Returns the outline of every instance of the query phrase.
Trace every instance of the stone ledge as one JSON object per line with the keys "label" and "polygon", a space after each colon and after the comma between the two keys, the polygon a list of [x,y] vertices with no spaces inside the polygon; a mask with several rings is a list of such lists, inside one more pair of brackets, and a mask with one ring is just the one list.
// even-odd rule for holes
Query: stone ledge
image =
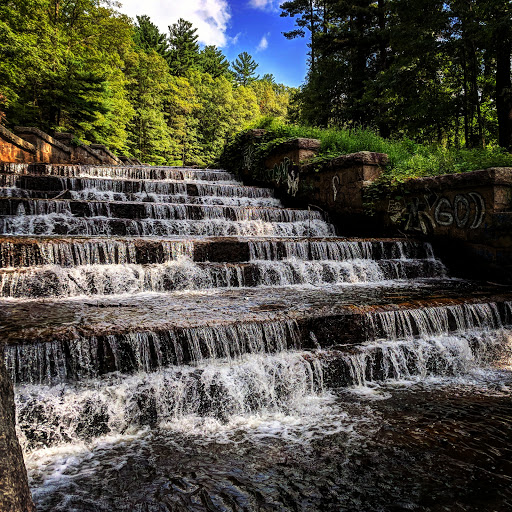
{"label": "stone ledge", "polygon": [[[86,144],[85,143],[73,144],[74,135],[66,132],[60,132],[55,134],[55,138],[61,141],[71,149],[73,163],[92,164],[100,164],[105,163],[105,158],[99,153]],[[89,157],[92,157],[93,161],[88,161]],[[83,151],[87,154],[84,158]]]}
{"label": "stone ledge", "polygon": [[430,189],[449,187],[470,187],[484,185],[499,185],[512,186],[512,168],[498,167],[460,173],[447,174],[410,179],[406,181],[407,191]]}
{"label": "stone ledge", "polygon": [[286,151],[291,150],[298,150],[303,149],[317,152],[320,149],[321,143],[318,139],[302,138],[293,138],[288,140],[287,140],[275,147],[274,151],[278,152],[284,150]]}
{"label": "stone ledge", "polygon": [[351,167],[362,166],[362,165],[369,166],[383,167],[387,165],[389,159],[387,154],[365,151],[342,155],[335,157],[320,164],[320,170],[318,163],[311,163],[301,166],[301,172],[305,173],[314,172],[325,170],[335,171]]}
{"label": "stone ledge", "polygon": [[100,144],[91,144],[90,147],[94,150],[98,151],[103,152],[109,157],[120,164],[122,164],[121,160],[115,155],[111,152],[107,146]]}
{"label": "stone ledge", "polygon": [[16,126],[14,129],[15,133],[20,135],[27,134],[35,136],[41,139],[47,143],[67,153],[71,153],[71,148],[70,148],[49,135],[34,127],[24,127]]}
{"label": "stone ledge", "polygon": [[34,145],[26,141],[4,127],[4,126],[0,125],[0,137],[12,144],[24,150],[35,154],[37,150]]}

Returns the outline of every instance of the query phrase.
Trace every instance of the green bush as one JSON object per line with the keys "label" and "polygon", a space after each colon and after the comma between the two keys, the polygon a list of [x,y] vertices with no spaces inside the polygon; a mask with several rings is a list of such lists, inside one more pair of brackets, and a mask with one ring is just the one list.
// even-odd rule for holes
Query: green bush
{"label": "green bush", "polygon": [[[493,167],[512,167],[512,155],[500,147],[491,147],[483,149],[470,149],[448,148],[437,145],[420,144],[408,139],[392,140],[384,139],[373,130],[360,127],[342,129],[332,128],[324,129],[286,124],[280,120],[272,118],[262,118],[250,128],[264,128],[266,132],[259,145],[255,144],[253,149],[254,175],[261,173],[264,158],[274,146],[290,138],[302,137],[320,139],[321,146],[318,158],[319,162],[338,155],[364,151],[371,151],[389,154],[389,163],[380,181],[381,185],[399,184],[411,178],[452,173],[458,173]],[[244,145],[244,132],[234,137],[227,145],[220,163],[235,171],[241,166],[241,151]]]}

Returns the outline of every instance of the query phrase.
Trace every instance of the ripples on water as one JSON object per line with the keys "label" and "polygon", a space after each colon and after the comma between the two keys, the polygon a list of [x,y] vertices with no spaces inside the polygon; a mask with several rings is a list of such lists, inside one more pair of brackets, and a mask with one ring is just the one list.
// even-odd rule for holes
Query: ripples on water
{"label": "ripples on water", "polygon": [[[242,186],[224,171],[142,167],[123,168],[48,166],[45,193],[36,178],[13,176],[3,179],[4,216],[0,221],[0,232],[13,235],[0,243],[1,316],[4,338],[10,342],[5,358],[16,388],[18,432],[25,454],[33,496],[39,512],[173,512],[178,511],[287,512],[512,511],[512,336],[506,328],[512,320],[512,304],[477,299],[482,293],[466,282],[446,281],[446,270],[428,244],[394,240],[345,240],[333,238],[334,228],[316,211],[282,210],[270,190]],[[334,331],[328,344],[310,330],[308,346],[294,318],[355,312],[368,314],[357,345],[347,345],[342,332]],[[224,264],[201,253],[201,237],[236,236],[258,237],[229,251],[248,249],[239,262]],[[38,169],[19,166],[16,173],[27,174]],[[165,237],[149,244],[138,237]],[[426,301],[419,310],[410,301]],[[381,311],[379,306],[404,305]],[[133,238],[94,238],[114,235]]]}
{"label": "ripples on water", "polygon": [[28,455],[29,476],[38,510],[47,511],[197,511],[357,511],[366,512],[411,510],[426,511],[509,511],[512,506],[512,389],[511,360],[505,359],[500,370],[474,369],[464,376],[417,378],[369,383],[363,386],[305,394],[288,401],[284,406],[221,418],[191,414],[163,422],[151,429],[145,428],[91,441],[34,451]]}

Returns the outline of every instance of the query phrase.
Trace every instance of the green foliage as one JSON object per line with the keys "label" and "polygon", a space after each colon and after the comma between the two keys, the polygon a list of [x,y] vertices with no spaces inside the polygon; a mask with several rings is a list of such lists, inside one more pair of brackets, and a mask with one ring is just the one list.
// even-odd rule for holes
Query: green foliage
{"label": "green foliage", "polygon": [[508,0],[477,1],[473,0],[360,0],[353,2],[326,0],[315,2],[308,0],[291,0],[281,4],[282,16],[295,17],[296,28],[284,34],[291,39],[309,35],[309,71],[306,83],[294,99],[293,119],[308,125],[341,127],[359,125],[377,127],[382,136],[406,137],[428,144],[435,143],[451,147],[481,147],[498,144],[512,150],[512,84],[511,67],[512,45],[512,3]]}
{"label": "green foliage", "polygon": [[154,52],[147,54],[143,50],[132,54],[127,66],[126,74],[130,81],[128,86],[130,102],[134,109],[134,114],[130,122],[128,147],[131,154],[143,161],[158,164],[165,163],[170,152],[170,133],[164,116],[163,107],[168,88],[168,69],[166,61],[159,55]]}
{"label": "green foliage", "polygon": [[182,18],[170,28],[169,40],[146,15],[137,17],[136,24],[113,9],[110,0],[84,0],[69,2],[58,0],[33,0],[29,2],[0,2],[0,122],[38,127],[51,134],[58,131],[72,132],[77,140],[105,144],[116,152],[134,156],[147,163],[163,164],[212,165],[221,152],[226,139],[256,120],[264,113],[282,117],[286,115],[290,90],[269,77],[262,83],[255,83],[252,74],[247,81],[250,85],[234,85],[228,62],[220,50],[213,46],[205,46],[200,52],[195,28]]}
{"label": "green foliage", "polygon": [[208,74],[215,78],[222,76],[228,77],[229,62],[226,59],[221,50],[213,45],[206,45],[200,53],[200,67],[203,72]]}
{"label": "green foliage", "polygon": [[137,16],[137,23],[134,28],[134,34],[133,38],[137,47],[147,52],[155,51],[168,62],[170,61],[171,53],[166,35],[160,32],[157,26],[152,22],[148,16],[142,15],[144,16]]}
{"label": "green foliage", "polygon": [[169,42],[171,50],[169,62],[172,74],[176,76],[184,76],[189,70],[196,69],[199,65],[200,58],[197,31],[190,22],[180,18],[178,21],[169,27]]}
{"label": "green foliage", "polygon": [[0,12],[0,90],[7,98],[6,113],[9,123],[34,125],[51,132],[58,128],[72,131],[86,140],[96,140],[101,137],[113,142],[115,147],[122,147],[127,136],[114,128],[124,123],[123,119],[115,119],[118,114],[129,115],[124,89],[118,84],[124,80],[119,71],[124,54],[131,44],[132,27],[128,18],[93,0],[84,0],[78,5],[51,0],[37,0],[32,2],[15,2],[3,3]]}
{"label": "green foliage", "polygon": [[235,80],[239,85],[246,86],[258,79],[258,76],[255,75],[255,70],[257,69],[258,65],[254,60],[251,55],[246,52],[242,52],[237,56],[236,60],[232,62],[231,66],[233,70]]}
{"label": "green foliage", "polygon": [[[251,127],[265,129],[266,133],[251,151],[254,177],[262,177],[265,172],[263,161],[276,146],[289,139],[298,137],[315,138],[322,142],[319,154],[315,161],[321,166],[322,162],[335,156],[363,151],[369,151],[389,154],[389,163],[382,176],[375,185],[375,190],[382,191],[388,188],[397,186],[410,178],[451,173],[465,172],[492,167],[512,167],[512,155],[498,147],[483,149],[468,149],[446,148],[442,146],[421,144],[407,138],[391,140],[382,137],[374,130],[357,127],[348,129],[325,129],[286,124],[281,120],[270,118],[264,118]],[[231,139],[225,150],[221,160],[226,167],[235,172],[240,170],[242,163],[239,158],[247,139],[243,132]]]}

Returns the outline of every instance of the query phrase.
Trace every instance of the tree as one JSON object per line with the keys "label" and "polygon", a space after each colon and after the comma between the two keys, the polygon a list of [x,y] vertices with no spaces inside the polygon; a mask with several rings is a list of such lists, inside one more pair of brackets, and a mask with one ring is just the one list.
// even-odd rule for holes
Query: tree
{"label": "tree", "polygon": [[490,49],[496,61],[496,80],[495,89],[498,124],[498,141],[500,145],[512,151],[512,73],[511,66],[512,44],[512,8],[509,1],[503,0],[491,0],[483,6],[491,40]]}
{"label": "tree", "polygon": [[294,119],[310,124],[321,126],[354,124],[378,127],[383,136],[406,135],[420,141],[475,147],[497,142],[505,147],[512,147],[512,90],[511,63],[512,41],[511,4],[509,0],[489,0],[485,2],[474,0],[354,0],[289,0],[281,5],[282,16],[296,17],[296,29],[284,34],[287,38],[310,36],[309,68],[306,83],[294,97]]}
{"label": "tree", "polygon": [[95,141],[102,135],[121,148],[126,137],[119,129],[126,121],[115,116],[131,112],[126,102],[121,70],[123,57],[132,44],[132,26],[129,18],[103,6],[95,0],[83,0],[78,3],[67,3],[56,0],[40,0],[36,2],[3,2],[0,11],[0,80],[2,92],[8,99],[7,114],[10,123],[34,125],[47,131],[64,130],[74,131],[78,137]]}
{"label": "tree", "polygon": [[316,67],[316,37],[321,25],[318,12],[318,3],[313,0],[290,0],[280,5],[282,11],[280,17],[297,17],[296,22],[297,28],[291,31],[282,33],[288,39],[293,39],[299,37],[305,37],[306,34],[305,29],[309,30],[310,34],[310,41],[308,45],[310,49],[309,55],[310,59],[310,68],[313,73]]}
{"label": "tree", "polygon": [[130,80],[128,87],[130,101],[134,109],[134,115],[129,124],[129,140],[128,144],[130,153],[145,162],[161,164],[167,161],[170,156],[171,148],[169,127],[166,122],[164,111],[164,102],[169,89],[169,76],[167,64],[163,58],[154,52],[148,54],[142,51],[132,53],[127,61],[127,75]]}
{"label": "tree", "polygon": [[287,117],[290,100],[290,96],[293,90],[292,88],[276,83],[273,75],[267,73],[261,80],[257,80],[250,85],[250,87],[256,95],[258,105],[260,113],[263,116],[279,118],[283,119]]}
{"label": "tree", "polygon": [[206,45],[200,53],[200,67],[203,72],[210,74],[213,78],[217,78],[221,76],[227,76],[229,67],[229,62],[228,62],[220,49],[213,45]]}
{"label": "tree", "polygon": [[137,16],[137,24],[135,25],[134,36],[134,40],[137,47],[147,52],[154,50],[168,62],[169,62],[171,53],[169,47],[169,43],[165,34],[161,33],[156,25],[152,23],[149,17],[144,15],[145,16]]}
{"label": "tree", "polygon": [[231,65],[233,69],[235,76],[235,81],[240,85],[246,86],[253,82],[259,78],[259,76],[255,76],[255,70],[257,69],[258,65],[251,56],[247,52],[243,52],[238,55],[236,59]]}
{"label": "tree", "polygon": [[177,23],[169,26],[169,42],[171,51],[170,58],[170,63],[171,73],[176,76],[184,76],[189,70],[198,68],[200,58],[199,51],[198,36],[196,35],[197,29],[193,28],[192,24],[184,19],[180,18]]}

